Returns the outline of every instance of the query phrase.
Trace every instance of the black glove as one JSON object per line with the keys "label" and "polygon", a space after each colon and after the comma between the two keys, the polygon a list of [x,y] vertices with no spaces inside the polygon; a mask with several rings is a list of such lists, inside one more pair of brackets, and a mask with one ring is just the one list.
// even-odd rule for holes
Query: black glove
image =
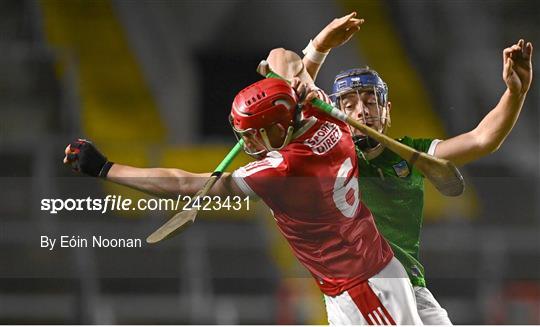
{"label": "black glove", "polygon": [[84,139],[78,139],[78,140],[70,144],[67,154],[67,162],[71,164],[73,170],[83,173],[90,176],[105,178],[114,163],[107,160],[107,159],[91,142]]}

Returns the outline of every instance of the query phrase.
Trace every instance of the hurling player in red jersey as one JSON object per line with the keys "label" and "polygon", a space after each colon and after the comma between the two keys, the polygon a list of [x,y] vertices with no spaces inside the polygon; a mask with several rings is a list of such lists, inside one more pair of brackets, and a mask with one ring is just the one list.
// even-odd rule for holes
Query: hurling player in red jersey
{"label": "hurling player in red jersey", "polygon": [[[348,126],[344,123],[319,113],[310,107],[309,100],[316,96],[325,100],[326,96],[314,86],[300,59],[295,53],[282,49],[271,50],[268,61],[275,72],[292,80],[292,86],[279,79],[264,79],[249,86],[238,93],[233,102],[230,119],[235,134],[245,142],[244,151],[258,160],[237,169],[231,174],[224,174],[209,193],[214,196],[247,195],[262,199],[272,211],[278,228],[289,243],[295,255],[313,276],[325,297],[329,322],[333,324],[422,324],[416,310],[413,290],[404,268],[394,257],[389,246],[376,229],[371,213],[361,202],[358,186],[357,158]],[[152,168],[138,168],[110,162],[88,141],[79,140],[67,146],[64,162],[69,163],[78,171],[94,176],[100,176],[114,182],[157,195],[194,194],[203,187],[206,178],[211,174],[195,174],[178,169]],[[307,94],[306,101],[300,103],[298,94]],[[298,108],[303,103],[303,112]]]}

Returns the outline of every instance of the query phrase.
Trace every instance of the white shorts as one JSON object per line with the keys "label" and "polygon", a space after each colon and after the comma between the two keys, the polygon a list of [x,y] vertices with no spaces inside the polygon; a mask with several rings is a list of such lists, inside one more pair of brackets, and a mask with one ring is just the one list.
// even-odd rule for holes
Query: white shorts
{"label": "white shorts", "polygon": [[422,321],[425,325],[453,325],[449,318],[446,310],[440,306],[440,305],[429,290],[427,288],[415,286],[414,288],[417,306],[417,310],[420,317]]}
{"label": "white shorts", "polygon": [[422,325],[422,321],[418,315],[413,287],[402,265],[397,259],[393,258],[385,268],[367,281],[335,297],[324,295],[329,324],[334,325],[388,325],[392,324],[405,325]]}

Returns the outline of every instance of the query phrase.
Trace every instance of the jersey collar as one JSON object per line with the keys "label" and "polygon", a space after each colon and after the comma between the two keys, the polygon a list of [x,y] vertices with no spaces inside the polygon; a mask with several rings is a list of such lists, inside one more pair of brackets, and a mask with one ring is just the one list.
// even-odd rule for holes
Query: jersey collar
{"label": "jersey collar", "polygon": [[382,144],[378,144],[375,148],[371,149],[368,151],[361,151],[361,154],[362,152],[364,158],[369,161],[370,160],[374,159],[380,155],[381,155],[385,148]]}
{"label": "jersey collar", "polygon": [[300,122],[301,126],[293,133],[292,139],[295,139],[301,136],[306,132],[317,122],[317,118],[313,116],[303,120]]}

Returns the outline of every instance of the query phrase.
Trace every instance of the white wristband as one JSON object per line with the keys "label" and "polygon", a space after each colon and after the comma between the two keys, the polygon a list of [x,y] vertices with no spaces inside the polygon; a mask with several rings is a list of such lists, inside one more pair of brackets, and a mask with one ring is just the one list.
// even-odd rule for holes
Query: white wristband
{"label": "white wristband", "polygon": [[306,47],[302,52],[309,60],[317,64],[322,64],[324,61],[329,52],[325,52],[327,53],[317,51],[313,45],[313,41],[311,39],[309,43]]}

